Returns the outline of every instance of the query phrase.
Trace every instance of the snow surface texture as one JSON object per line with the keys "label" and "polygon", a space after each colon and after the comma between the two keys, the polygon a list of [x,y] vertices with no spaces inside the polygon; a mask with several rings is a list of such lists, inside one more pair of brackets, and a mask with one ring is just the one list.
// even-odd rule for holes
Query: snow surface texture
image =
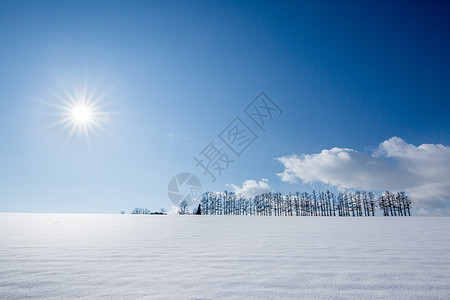
{"label": "snow surface texture", "polygon": [[351,299],[450,299],[450,218],[414,217],[367,217],[363,218],[303,217],[181,216],[34,214],[18,214],[2,213],[0,217],[0,299],[74,298],[95,299],[103,298],[126,299],[148,298],[167,299],[327,299],[332,298]]}

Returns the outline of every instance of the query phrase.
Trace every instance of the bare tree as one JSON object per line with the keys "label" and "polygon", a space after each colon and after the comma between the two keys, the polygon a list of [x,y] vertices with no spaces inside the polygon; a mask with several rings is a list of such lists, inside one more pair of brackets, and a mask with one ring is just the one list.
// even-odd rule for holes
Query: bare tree
{"label": "bare tree", "polygon": [[179,205],[178,213],[181,215],[185,215],[187,212],[188,202],[185,200],[183,200]]}

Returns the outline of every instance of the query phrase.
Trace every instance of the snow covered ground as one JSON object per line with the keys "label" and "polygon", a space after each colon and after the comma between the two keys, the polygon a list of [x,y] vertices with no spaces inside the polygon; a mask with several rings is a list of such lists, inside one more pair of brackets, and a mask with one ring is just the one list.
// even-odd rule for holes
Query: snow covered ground
{"label": "snow covered ground", "polygon": [[76,298],[95,299],[104,298],[127,299],[146,298],[169,299],[294,299],[300,298],[407,299],[450,299],[450,218],[414,217],[378,217],[356,218],[306,217],[182,216],[39,214],[21,214],[1,213],[0,219],[0,299]]}

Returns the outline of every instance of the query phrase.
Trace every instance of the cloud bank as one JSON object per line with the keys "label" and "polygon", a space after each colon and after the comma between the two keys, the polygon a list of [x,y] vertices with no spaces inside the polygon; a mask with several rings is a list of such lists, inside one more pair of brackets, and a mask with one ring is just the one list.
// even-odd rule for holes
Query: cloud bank
{"label": "cloud bank", "polygon": [[450,204],[450,147],[438,144],[423,144],[417,147],[398,137],[393,137],[380,144],[374,153],[370,154],[360,152],[347,148],[333,148],[329,150],[322,150],[321,153],[284,156],[276,159],[286,168],[282,173],[277,174],[284,182],[296,182],[300,180],[306,183],[320,182],[334,186],[340,189],[393,190],[404,190],[410,194],[416,207],[417,206],[440,209],[444,208]]}
{"label": "cloud bank", "polygon": [[269,185],[269,181],[264,178],[258,182],[254,180],[247,180],[243,182],[242,187],[231,184],[231,186],[234,190],[235,193],[240,194],[247,198],[250,198],[260,194],[269,192],[272,190],[271,189]]}

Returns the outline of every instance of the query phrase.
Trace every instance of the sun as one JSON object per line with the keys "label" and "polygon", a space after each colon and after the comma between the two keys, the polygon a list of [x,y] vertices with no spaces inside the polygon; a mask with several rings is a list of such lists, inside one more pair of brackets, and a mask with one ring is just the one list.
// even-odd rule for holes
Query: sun
{"label": "sun", "polygon": [[88,106],[83,104],[79,104],[75,106],[74,106],[71,113],[72,115],[73,120],[78,123],[89,123],[94,120],[94,115],[93,110]]}
{"label": "sun", "polygon": [[103,126],[110,121],[111,112],[105,111],[106,104],[103,99],[107,96],[108,92],[98,93],[94,90],[89,91],[89,90],[85,88],[83,89],[75,89],[69,93],[69,89],[64,89],[64,94],[57,96],[60,102],[51,106],[58,110],[56,114],[59,120],[51,125],[60,127],[60,134],[66,133],[66,141],[76,135],[77,140],[85,140],[89,143],[90,139],[97,136],[98,131],[107,132]]}

